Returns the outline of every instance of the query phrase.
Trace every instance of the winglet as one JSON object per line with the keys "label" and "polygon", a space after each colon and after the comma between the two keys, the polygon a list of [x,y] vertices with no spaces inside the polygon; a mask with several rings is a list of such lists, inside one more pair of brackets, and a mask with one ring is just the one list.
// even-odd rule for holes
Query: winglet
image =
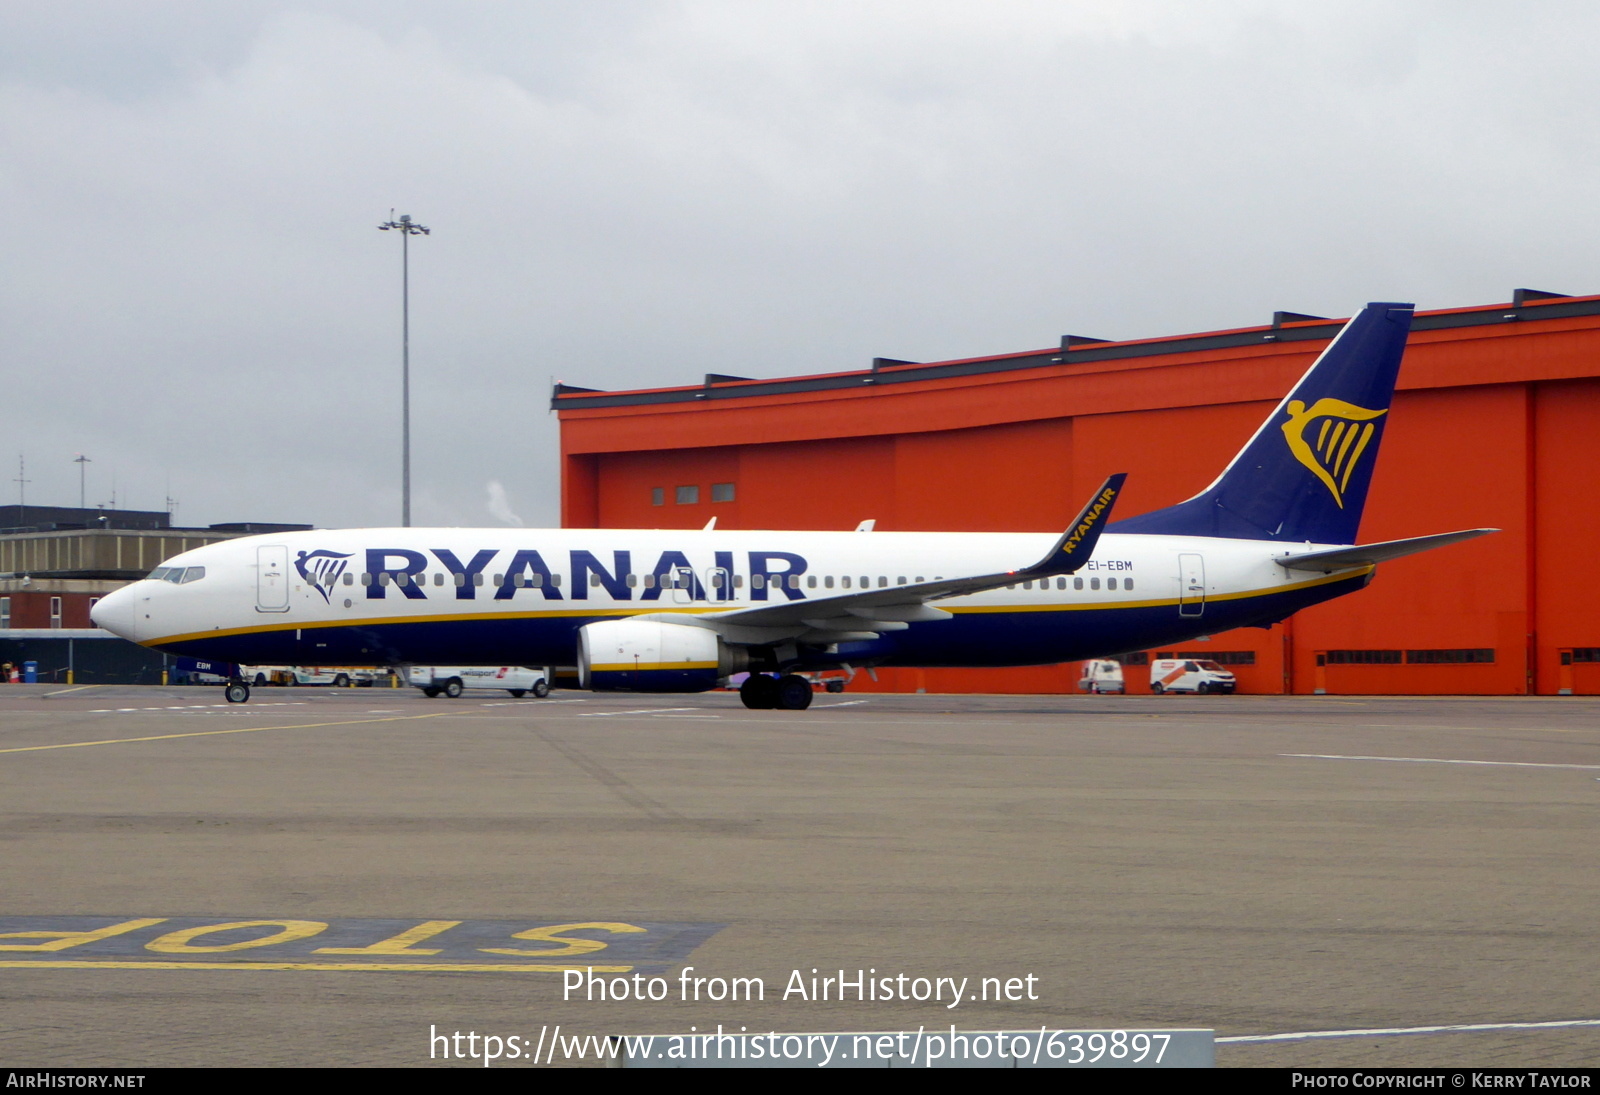
{"label": "winglet", "polygon": [[1126,478],[1126,473],[1115,473],[1107,479],[1063,534],[1049,554],[1037,563],[1016,573],[1024,577],[1037,577],[1072,573],[1081,568],[1091,557],[1099,537],[1110,517],[1112,508]]}

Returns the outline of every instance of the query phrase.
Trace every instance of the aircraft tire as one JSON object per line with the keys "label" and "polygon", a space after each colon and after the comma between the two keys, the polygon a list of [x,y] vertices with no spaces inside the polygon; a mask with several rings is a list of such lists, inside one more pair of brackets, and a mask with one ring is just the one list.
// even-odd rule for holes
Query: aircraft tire
{"label": "aircraft tire", "polygon": [[739,691],[741,700],[748,709],[757,710],[769,710],[778,706],[778,682],[772,677],[762,674],[751,674],[741,685]]}
{"label": "aircraft tire", "polygon": [[233,682],[226,686],[224,694],[227,703],[243,703],[248,702],[250,694],[250,686],[242,682]]}
{"label": "aircraft tire", "polygon": [[843,693],[845,689],[845,683],[841,681],[829,681],[826,686],[826,691],[830,693]]}
{"label": "aircraft tire", "polygon": [[1150,688],[1152,693],[1158,695],[1162,694],[1164,690],[1164,686],[1158,681],[1151,683]]}
{"label": "aircraft tire", "polygon": [[804,710],[810,706],[813,696],[811,683],[804,678],[794,674],[788,674],[777,680],[777,706],[784,710]]}
{"label": "aircraft tire", "polygon": [[457,678],[451,678],[444,686],[443,690],[445,697],[452,699],[457,699],[462,696],[464,689],[463,683]]}
{"label": "aircraft tire", "polygon": [[532,691],[535,697],[540,699],[545,698],[549,695],[550,689],[548,682],[542,679],[533,686]]}

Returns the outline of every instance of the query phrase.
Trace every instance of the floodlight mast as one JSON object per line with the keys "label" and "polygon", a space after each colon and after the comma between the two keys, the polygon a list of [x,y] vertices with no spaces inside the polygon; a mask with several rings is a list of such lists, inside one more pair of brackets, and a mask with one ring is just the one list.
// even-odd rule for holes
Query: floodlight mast
{"label": "floodlight mast", "polygon": [[400,231],[402,241],[402,527],[411,527],[409,375],[409,266],[408,249],[410,235],[430,235],[430,229],[412,221],[410,215],[406,214],[379,225],[379,229]]}

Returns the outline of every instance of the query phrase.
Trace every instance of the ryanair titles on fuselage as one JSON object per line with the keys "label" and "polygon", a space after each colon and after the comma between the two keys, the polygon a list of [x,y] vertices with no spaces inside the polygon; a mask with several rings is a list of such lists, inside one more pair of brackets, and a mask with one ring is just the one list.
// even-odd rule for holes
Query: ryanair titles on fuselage
{"label": "ryanair titles on fuselage", "polygon": [[[794,552],[753,550],[740,553],[747,565],[742,572],[735,572],[735,551],[715,551],[712,567],[700,572],[683,551],[662,550],[648,571],[634,572],[632,550],[611,550],[609,564],[587,549],[566,551],[570,584],[564,589],[561,575],[538,549],[480,549],[466,558],[449,549],[368,548],[360,578],[366,600],[385,600],[392,592],[409,599],[428,599],[428,587],[421,576],[440,566],[452,579],[433,588],[435,594],[461,600],[510,600],[519,592],[541,594],[545,600],[587,600],[591,589],[602,589],[614,600],[658,601],[668,588],[687,593],[692,600],[734,601],[736,576],[749,575],[748,599],[765,602],[774,588],[791,601],[806,597],[798,579],[808,571],[807,559]],[[294,565],[304,580],[328,598],[345,569],[336,560],[350,560],[354,553],[300,551]]]}

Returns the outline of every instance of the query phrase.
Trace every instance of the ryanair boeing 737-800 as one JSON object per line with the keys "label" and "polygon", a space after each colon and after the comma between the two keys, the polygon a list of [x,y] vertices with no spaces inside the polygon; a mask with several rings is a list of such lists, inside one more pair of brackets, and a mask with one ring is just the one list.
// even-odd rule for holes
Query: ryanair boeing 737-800
{"label": "ryanair boeing 737-800", "polygon": [[[809,531],[428,529],[406,528],[317,531],[240,538],[186,552],[96,604],[95,623],[155,650],[244,664],[504,664],[577,666],[582,688],[692,693],[748,671],[740,696],[751,708],[805,708],[812,690],[799,671],[876,666],[1003,666],[1048,664],[1173,644],[1234,627],[1271,625],[1304,607],[1364,588],[1378,563],[1495,531],[1477,529],[1353,547],[1411,321],[1411,305],[1377,302],[1355,315],[1211,486],[1179,505],[1110,523],[1124,475],[1110,476],[1063,534],[898,533]],[[228,699],[248,699],[248,685],[234,681]]]}

